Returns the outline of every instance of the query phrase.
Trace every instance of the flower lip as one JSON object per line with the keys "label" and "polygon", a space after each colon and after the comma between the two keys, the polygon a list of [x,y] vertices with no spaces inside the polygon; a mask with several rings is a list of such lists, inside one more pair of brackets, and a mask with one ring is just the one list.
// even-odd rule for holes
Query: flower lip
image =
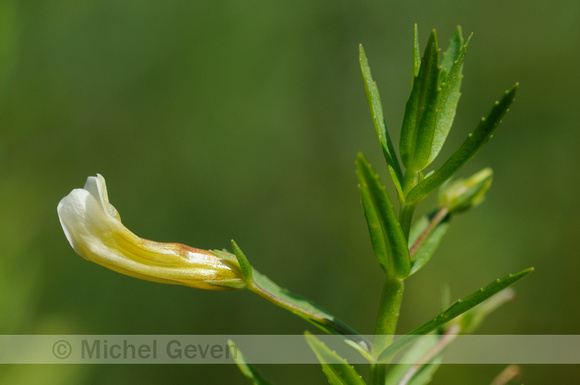
{"label": "flower lip", "polygon": [[98,173],[96,177],[89,177],[83,189],[75,189],[60,201],[57,208],[59,219],[67,239],[77,254],[88,260],[123,274],[150,281],[173,284],[178,284],[198,288],[216,290],[240,289],[246,286],[239,266],[234,257],[230,260],[211,252],[176,243],[163,243],[146,240],[138,237],[124,226],[116,209],[109,203],[105,179]]}

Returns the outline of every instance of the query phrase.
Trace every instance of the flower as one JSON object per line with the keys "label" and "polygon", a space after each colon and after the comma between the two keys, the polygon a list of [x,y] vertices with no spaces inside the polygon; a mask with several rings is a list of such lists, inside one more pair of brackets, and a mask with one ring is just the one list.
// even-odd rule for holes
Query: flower
{"label": "flower", "polygon": [[198,249],[178,243],[160,243],[140,238],[124,226],[116,209],[109,203],[105,180],[100,174],[95,177],[89,177],[83,189],[75,189],[59,202],[57,210],[61,225],[68,240],[75,252],[85,259],[94,262],[117,272],[134,277],[155,282],[183,285],[200,289],[221,290],[241,289],[245,287],[245,282],[239,265],[234,257],[229,259],[225,253],[216,254],[210,251]]}

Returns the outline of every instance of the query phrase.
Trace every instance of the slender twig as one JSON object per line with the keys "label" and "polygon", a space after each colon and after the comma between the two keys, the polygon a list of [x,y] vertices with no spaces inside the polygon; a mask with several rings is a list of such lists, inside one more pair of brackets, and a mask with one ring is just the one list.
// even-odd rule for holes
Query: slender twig
{"label": "slender twig", "polygon": [[522,372],[521,368],[517,365],[509,365],[494,379],[490,385],[504,385],[512,380],[516,379],[521,376]]}
{"label": "slender twig", "polygon": [[420,235],[410,249],[409,252],[411,259],[412,259],[414,255],[429,235],[437,226],[448,214],[448,209],[444,206],[435,214],[428,225],[425,229]]}
{"label": "slender twig", "polygon": [[428,363],[455,339],[460,329],[459,325],[455,324],[449,327],[433,347],[422,356],[405,374],[401,379],[397,385],[407,385],[409,382],[422,367]]}

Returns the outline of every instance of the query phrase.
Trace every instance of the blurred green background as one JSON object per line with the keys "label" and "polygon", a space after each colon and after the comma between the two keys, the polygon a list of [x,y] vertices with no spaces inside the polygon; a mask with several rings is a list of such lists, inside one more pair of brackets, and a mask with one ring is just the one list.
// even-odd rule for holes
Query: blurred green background
{"label": "blurred green background", "polygon": [[[120,275],[83,260],[69,247],[55,215],[58,201],[98,172],[107,178],[110,197],[130,229],[144,238],[185,243],[200,248],[225,248],[234,237],[256,268],[279,283],[320,303],[362,333],[372,334],[383,276],[372,254],[354,174],[355,153],[363,150],[387,183],[388,179],[367,106],[357,59],[357,44],[363,43],[382,95],[387,121],[395,143],[411,83],[412,24],[418,23],[422,47],[431,28],[436,28],[443,48],[457,24],[475,34],[465,62],[463,92],[456,121],[441,156],[449,156],[507,87],[520,81],[519,97],[492,141],[461,172],[462,177],[490,165],[496,174],[485,204],[455,219],[433,263],[408,281],[399,330],[404,333],[436,314],[439,288],[447,282],[455,299],[498,277],[534,265],[536,272],[516,285],[518,300],[490,316],[480,334],[576,334],[580,333],[578,230],[580,83],[580,1],[548,2],[535,0],[453,1],[233,1],[185,0],[0,1],[0,333],[15,334],[298,334],[311,326],[248,292],[211,292],[151,283]],[[168,365],[0,367],[1,384],[197,384],[246,383],[234,366]],[[503,366],[447,366],[441,368],[433,384],[489,384]],[[318,365],[261,367],[276,384],[326,384]],[[573,384],[580,378],[578,366],[524,366],[525,384]],[[435,203],[432,198],[419,207],[422,213]]]}

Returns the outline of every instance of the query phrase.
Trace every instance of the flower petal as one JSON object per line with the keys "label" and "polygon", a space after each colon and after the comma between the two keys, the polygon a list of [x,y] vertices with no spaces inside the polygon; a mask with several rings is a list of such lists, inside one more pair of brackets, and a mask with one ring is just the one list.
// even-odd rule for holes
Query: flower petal
{"label": "flower petal", "polygon": [[126,228],[121,222],[117,210],[109,203],[105,181],[101,174],[96,177],[89,177],[83,189],[76,189],[60,201],[57,210],[62,227],[69,242],[77,254],[88,260],[123,274],[150,281],[182,285],[199,288],[216,290],[237,289],[246,287],[239,265],[231,260],[226,260],[211,252],[176,243],[160,243],[140,238]]}

